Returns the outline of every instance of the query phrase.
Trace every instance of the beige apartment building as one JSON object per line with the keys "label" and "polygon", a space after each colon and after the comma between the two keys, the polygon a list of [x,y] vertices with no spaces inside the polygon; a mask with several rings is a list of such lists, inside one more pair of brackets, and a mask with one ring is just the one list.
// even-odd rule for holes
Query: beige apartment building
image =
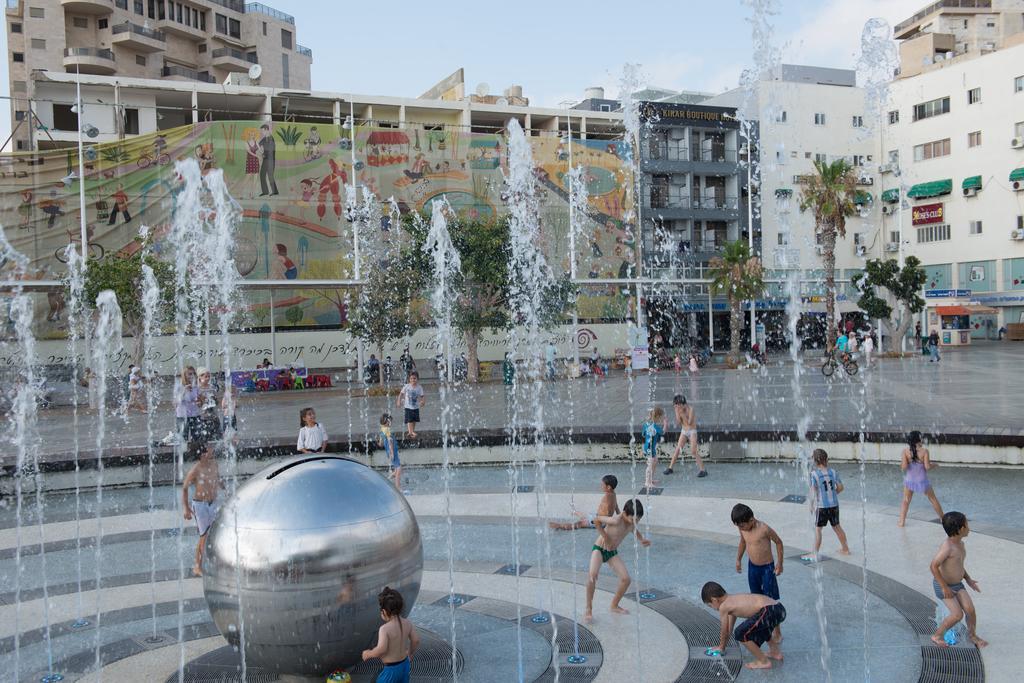
{"label": "beige apartment building", "polygon": [[[312,50],[298,44],[294,17],[261,3],[250,3],[234,0],[7,0],[6,11],[12,126],[15,131],[11,148],[16,151],[36,148],[34,131],[41,131],[37,108],[41,96],[36,86],[49,73],[215,84],[227,83],[309,91]],[[115,124],[118,133],[128,135],[142,133],[147,127],[140,119],[140,109],[124,105]],[[77,126],[69,106],[47,107],[51,114],[50,127]],[[255,64],[260,65],[258,81],[249,77]],[[184,118],[173,125],[189,122]]]}

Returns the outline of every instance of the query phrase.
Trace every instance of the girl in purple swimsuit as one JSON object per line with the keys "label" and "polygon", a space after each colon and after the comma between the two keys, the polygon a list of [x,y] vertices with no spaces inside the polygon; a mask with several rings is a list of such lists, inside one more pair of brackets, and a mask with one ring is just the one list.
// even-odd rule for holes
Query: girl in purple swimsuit
{"label": "girl in purple swimsuit", "polygon": [[924,493],[928,498],[940,519],[943,515],[943,510],[933,491],[926,472],[938,465],[931,462],[929,451],[921,445],[921,432],[914,430],[908,436],[908,447],[903,450],[901,464],[901,468],[905,473],[903,482],[904,488],[902,503],[898,522],[898,526],[903,527],[909,506],[914,493]]}

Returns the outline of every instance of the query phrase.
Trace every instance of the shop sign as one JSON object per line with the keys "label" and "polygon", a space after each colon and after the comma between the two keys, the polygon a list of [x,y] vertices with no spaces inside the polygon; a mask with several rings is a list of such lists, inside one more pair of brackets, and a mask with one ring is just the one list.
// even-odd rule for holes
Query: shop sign
{"label": "shop sign", "polygon": [[937,223],[943,222],[944,216],[944,203],[934,203],[914,207],[912,214],[912,225],[917,225]]}
{"label": "shop sign", "polygon": [[971,296],[972,291],[968,289],[934,289],[930,290],[925,290],[925,298],[946,298],[969,297]]}

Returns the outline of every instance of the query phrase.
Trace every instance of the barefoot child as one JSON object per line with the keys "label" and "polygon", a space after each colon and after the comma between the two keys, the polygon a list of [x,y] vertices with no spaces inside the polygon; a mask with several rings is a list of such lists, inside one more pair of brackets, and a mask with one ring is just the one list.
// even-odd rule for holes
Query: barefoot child
{"label": "barefoot child", "polygon": [[[748,568],[747,572],[748,584],[751,593],[763,595],[778,601],[779,597],[777,578],[783,571],[784,548],[781,539],[773,529],[763,522],[755,518],[750,507],[744,504],[736,504],[731,513],[732,521],[739,531],[740,535],[736,563],[736,573],[742,573],[741,562],[745,551],[748,557]],[[771,544],[776,545],[777,555],[777,564],[773,559]],[[776,634],[781,640],[781,634]]]}
{"label": "barefoot child", "polygon": [[416,424],[420,422],[419,408],[425,404],[423,387],[419,383],[419,374],[414,370],[409,373],[407,382],[401,389],[396,405],[404,409],[404,419],[407,429],[407,436],[412,439],[417,437],[415,430]]}
{"label": "barefoot child", "polygon": [[813,459],[815,466],[810,475],[810,500],[816,515],[815,538],[814,551],[800,558],[805,561],[817,561],[822,539],[822,529],[827,523],[831,525],[841,545],[840,554],[850,555],[846,535],[839,522],[838,494],[845,489],[837,472],[828,466],[828,453],[820,448],[813,451]]}
{"label": "barefoot child", "polygon": [[310,407],[300,409],[300,429],[297,441],[297,452],[305,453],[325,452],[328,441],[328,436],[321,424],[317,422],[315,410]]}
{"label": "barefoot child", "polygon": [[614,475],[609,474],[602,477],[601,481],[602,499],[598,506],[596,515],[590,515],[585,519],[570,523],[549,522],[550,528],[556,530],[574,530],[584,528],[595,528],[594,520],[595,516],[611,516],[620,512],[615,491],[618,481]]}
{"label": "barefoot child", "polygon": [[908,436],[908,447],[903,450],[901,464],[901,469],[905,472],[904,481],[904,494],[901,504],[901,508],[898,520],[898,527],[904,527],[905,520],[914,492],[923,493],[927,496],[939,518],[943,518],[943,510],[931,486],[926,472],[938,466],[931,462],[929,450],[922,446],[921,432],[914,430]]}
{"label": "barefoot child", "polygon": [[362,661],[379,658],[385,666],[376,679],[377,683],[407,683],[410,679],[411,660],[420,644],[420,639],[414,626],[409,620],[401,616],[404,606],[404,600],[399,592],[386,586],[378,596],[381,620],[385,623],[379,628],[376,647],[362,651]]}
{"label": "barefoot child", "polygon": [[[702,587],[701,599],[706,604],[719,612],[721,623],[719,648],[709,648],[706,652],[720,657],[725,651],[730,633],[737,618],[745,619],[735,630],[733,634],[736,640],[747,648],[754,657],[755,662],[748,662],[745,666],[749,669],[768,669],[772,667],[771,658],[780,661],[784,658],[779,648],[778,627],[786,619],[786,611],[783,605],[775,599],[759,594],[727,594],[723,587],[715,582],[708,582]],[[761,648],[766,641],[769,645],[769,651],[766,657]]]}
{"label": "barefoot child", "polygon": [[698,466],[698,478],[707,477],[707,472],[699,452],[698,446],[696,416],[693,407],[687,404],[685,397],[680,394],[673,396],[673,404],[676,422],[680,426],[681,430],[679,438],[668,467],[662,472],[666,475],[672,474],[675,463],[681,454],[685,442],[689,442],[691,452]]}
{"label": "barefoot child", "polygon": [[[610,612],[627,615],[629,611],[619,605],[632,580],[622,560],[618,557],[617,549],[628,533],[634,533],[638,541],[646,548],[650,543],[635,526],[643,516],[644,512],[640,499],[631,499],[625,503],[621,512],[612,516],[596,515],[593,522],[600,532],[592,549],[586,592],[586,608],[584,616],[584,623],[593,623],[592,606],[596,583],[602,564],[606,563],[619,578],[618,588],[610,604]],[[585,519],[584,513],[576,513],[580,519]]]}
{"label": "barefoot child", "polygon": [[389,478],[393,479],[396,489],[401,490],[401,479],[402,467],[399,455],[397,440],[391,431],[392,418],[391,414],[384,412],[380,419],[380,432],[378,436],[378,443],[384,450],[388,458],[390,471]]}
{"label": "barefoot child", "polygon": [[641,433],[643,437],[643,451],[647,461],[645,480],[645,486],[650,489],[657,483],[653,478],[657,460],[657,447],[660,442],[667,427],[667,420],[662,408],[656,407],[649,412],[648,420],[641,425]]}
{"label": "barefoot child", "polygon": [[[194,576],[202,576],[201,564],[208,532],[219,509],[218,490],[224,486],[219,474],[219,470],[215,455],[214,444],[210,442],[196,447],[192,450],[192,457],[198,456],[199,460],[190,470],[183,480],[182,491],[182,503],[185,520],[191,520],[194,516],[199,535],[192,572]],[[196,487],[194,495],[189,500],[189,491],[192,486]]]}
{"label": "barefoot child", "polygon": [[950,613],[939,625],[930,638],[939,647],[948,647],[944,637],[945,633],[959,622],[966,615],[969,640],[979,648],[985,647],[988,643],[976,634],[976,611],[972,600],[964,584],[976,592],[980,592],[977,582],[965,570],[966,550],[963,542],[970,532],[967,518],[961,512],[948,512],[942,516],[942,525],[948,537],[943,543],[931,563],[930,567],[933,578],[933,587],[936,597],[943,602]]}

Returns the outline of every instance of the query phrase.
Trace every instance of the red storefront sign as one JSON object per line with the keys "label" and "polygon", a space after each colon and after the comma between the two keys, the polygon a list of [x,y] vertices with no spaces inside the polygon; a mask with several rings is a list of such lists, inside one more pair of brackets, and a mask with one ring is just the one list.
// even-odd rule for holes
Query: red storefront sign
{"label": "red storefront sign", "polygon": [[913,208],[912,217],[912,225],[918,225],[944,222],[944,203],[935,203],[933,204],[921,205]]}

